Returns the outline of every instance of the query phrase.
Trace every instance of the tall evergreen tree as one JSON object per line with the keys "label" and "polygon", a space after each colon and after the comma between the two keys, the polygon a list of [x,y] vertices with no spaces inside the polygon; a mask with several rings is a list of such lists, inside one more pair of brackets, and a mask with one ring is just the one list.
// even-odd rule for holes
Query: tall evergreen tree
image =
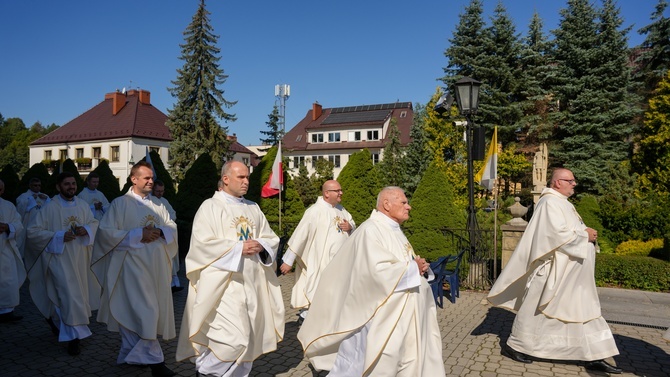
{"label": "tall evergreen tree", "polygon": [[119,182],[109,167],[109,162],[106,160],[101,160],[97,167],[92,171],[99,175],[99,183],[98,190],[101,191],[110,202],[121,195],[121,192]]}
{"label": "tall evergreen tree", "polygon": [[640,46],[640,54],[635,61],[638,66],[638,70],[635,75],[635,80],[643,83],[642,92],[646,98],[658,85],[670,68],[670,18],[664,16],[664,13],[668,6],[667,0],[659,0],[651,17],[652,23],[639,29],[638,33],[647,36]]}
{"label": "tall evergreen tree", "polygon": [[338,176],[338,181],[343,189],[342,204],[351,214],[356,224],[360,224],[368,218],[371,212],[376,206],[376,200],[378,193],[382,186],[377,171],[373,166],[371,154],[368,149],[364,149],[351,155],[348,162]]}
{"label": "tall evergreen tree", "polygon": [[397,125],[397,121],[394,117],[390,123],[384,148],[382,160],[375,167],[380,171],[383,185],[388,186],[401,186],[403,182],[403,168],[404,152],[400,142],[400,134]]}
{"label": "tall evergreen tree", "polygon": [[573,170],[580,181],[579,189],[588,192],[600,192],[610,184],[609,170],[629,157],[631,143],[627,140],[633,131],[631,121],[636,112],[630,105],[636,102],[631,92],[630,69],[628,65],[627,29],[619,30],[622,20],[613,0],[605,0],[603,10],[597,10],[586,0],[569,0],[567,8],[562,10],[559,28],[554,31],[556,38],[556,61],[558,68],[557,84],[553,87],[560,103],[560,112],[555,113],[560,143],[554,154],[558,163]]}
{"label": "tall evergreen tree", "polygon": [[10,164],[7,164],[0,172],[0,178],[3,182],[5,187],[5,191],[2,196],[4,199],[16,204],[16,199],[22,192],[18,191],[20,181],[18,175]]}
{"label": "tall evergreen tree", "polygon": [[543,23],[536,11],[530,22],[527,35],[523,40],[521,52],[521,63],[523,80],[522,87],[522,100],[520,105],[523,116],[516,125],[526,136],[521,147],[523,150],[525,145],[533,147],[545,142],[550,142],[553,134],[553,125],[549,118],[549,114],[557,110],[557,106],[550,90],[549,90],[554,69],[551,63],[552,44],[543,33]]}
{"label": "tall evergreen tree", "polygon": [[216,45],[219,37],[214,34],[209,18],[210,13],[205,9],[205,1],[201,0],[198,9],[184,32],[186,42],[180,45],[181,49],[180,60],[184,61],[182,68],[177,70],[178,78],[171,83],[175,86],[169,89],[171,95],[177,99],[175,107],[169,111],[167,124],[174,139],[170,146],[171,158],[169,163],[177,181],[182,179],[186,171],[198,156],[209,153],[217,168],[221,167],[230,143],[226,138],[227,128],[220,125],[218,121],[231,122],[236,120],[235,115],[226,112],[223,108],[231,108],[236,102],[227,101],[223,96],[224,91],[220,89],[228,77],[219,66],[220,50]]}
{"label": "tall evergreen tree", "polygon": [[310,177],[306,166],[303,164],[299,166],[299,171],[297,176],[293,180],[298,194],[305,208],[309,207],[311,204],[315,203],[320,192],[313,183]]}
{"label": "tall evergreen tree", "polygon": [[484,51],[485,40],[483,14],[483,0],[472,0],[463,13],[459,15],[459,23],[453,36],[449,41],[450,45],[445,51],[445,56],[448,60],[447,66],[444,70],[445,75],[441,80],[449,87],[462,76],[466,76],[475,77],[476,70],[479,65],[478,60]]}
{"label": "tall evergreen tree", "polygon": [[[268,116],[268,121],[264,123],[266,124],[268,129],[267,131],[263,130],[259,131],[262,134],[267,136],[259,139],[263,145],[273,146],[277,145],[284,135],[284,131],[279,128],[279,124],[280,116],[278,106],[274,104],[272,112]],[[266,151],[270,148],[267,148]]]}
{"label": "tall evergreen tree", "polygon": [[406,148],[406,151],[402,166],[403,168],[403,177],[401,186],[406,192],[407,197],[411,198],[424,172],[428,166],[431,160],[431,153],[427,145],[426,133],[424,129],[424,120],[426,116],[426,107],[418,103],[413,107],[415,108],[413,124],[410,130],[410,142]]}

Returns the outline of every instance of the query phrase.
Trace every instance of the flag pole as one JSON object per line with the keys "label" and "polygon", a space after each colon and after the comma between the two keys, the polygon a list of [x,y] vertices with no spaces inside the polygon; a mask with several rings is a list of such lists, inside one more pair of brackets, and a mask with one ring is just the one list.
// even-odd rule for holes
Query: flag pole
{"label": "flag pole", "polygon": [[[290,95],[290,85],[284,84],[279,85],[275,85],[275,97],[279,98],[280,106],[280,115],[281,133],[277,135],[278,143],[278,148],[277,153],[281,154],[281,150],[282,140],[285,130],[285,104]],[[283,186],[283,167],[280,171],[282,175],[279,179],[280,185],[278,199],[279,197],[278,211],[279,227],[278,231],[282,234],[282,202],[281,202]],[[283,163],[282,159],[280,159],[279,163],[281,168]]]}
{"label": "flag pole", "polygon": [[494,181],[494,185],[493,190],[494,188],[494,238],[493,236],[494,244],[494,281],[497,277],[497,234],[498,228],[497,224],[498,202],[498,191],[497,176]]}

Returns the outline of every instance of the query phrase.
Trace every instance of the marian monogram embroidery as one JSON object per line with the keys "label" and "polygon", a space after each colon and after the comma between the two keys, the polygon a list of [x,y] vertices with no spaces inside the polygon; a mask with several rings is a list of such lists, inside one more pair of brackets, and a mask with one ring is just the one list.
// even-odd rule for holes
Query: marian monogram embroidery
{"label": "marian monogram embroidery", "polygon": [[157,227],[161,226],[161,222],[159,217],[151,214],[144,216],[141,220],[141,227],[150,226]]}
{"label": "marian monogram embroidery", "polygon": [[409,242],[409,240],[404,246],[408,256],[410,256],[414,257],[415,255],[413,251],[413,248]]}
{"label": "marian monogram embroidery", "polygon": [[243,216],[241,216],[233,219],[233,226],[237,231],[238,240],[243,241],[254,238],[254,223],[249,219]]}
{"label": "marian monogram embroidery", "polygon": [[71,229],[73,229],[78,226],[82,223],[82,220],[77,217],[76,215],[71,215],[73,216],[66,217],[63,223],[64,228]]}
{"label": "marian monogram embroidery", "polygon": [[339,228],[340,221],[341,223],[343,219],[338,215],[337,214],[333,220],[333,224],[339,234],[340,233],[343,231]]}

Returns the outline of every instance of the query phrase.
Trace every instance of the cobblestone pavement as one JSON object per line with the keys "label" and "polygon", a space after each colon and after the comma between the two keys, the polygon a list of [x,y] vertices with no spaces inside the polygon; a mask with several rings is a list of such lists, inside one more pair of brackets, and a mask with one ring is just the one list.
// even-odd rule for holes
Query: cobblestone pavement
{"label": "cobblestone pavement", "polygon": [[[569,363],[538,360],[531,364],[516,363],[500,355],[500,345],[509,335],[514,316],[511,312],[488,305],[485,300],[486,292],[462,290],[461,296],[454,305],[446,301],[444,309],[437,309],[443,342],[443,358],[448,376],[590,376],[605,375],[586,371],[581,363]],[[0,376],[47,376],[51,377],[72,376],[151,376],[150,369],[125,365],[117,365],[115,361],[120,343],[119,335],[108,331],[93,319],[90,326],[94,335],[82,341],[82,353],[76,357],[68,356],[65,345],[58,342],[31,301],[26,284],[22,288],[21,304],[15,312],[24,316],[24,320],[14,323],[0,324]],[[670,294],[657,294],[643,304],[637,304],[629,299],[617,303],[617,290],[608,290],[606,297],[621,313],[632,312],[636,309],[648,307],[646,312],[623,321],[618,320],[610,324],[621,354],[611,360],[624,369],[624,376],[670,377],[670,343],[662,340],[663,326],[670,324]],[[294,275],[280,276],[286,308],[285,337],[276,351],[265,355],[254,362],[251,376],[324,376],[328,373],[313,371],[302,355],[301,347],[296,338],[298,328],[296,310],[290,309],[289,300]],[[194,366],[187,362],[176,362],[174,358],[177,340],[162,343],[167,365],[181,376],[195,376]],[[176,326],[179,330],[186,294],[185,290],[174,294]],[[635,300],[646,299],[645,293],[626,291],[627,295]],[[654,310],[658,318],[652,318],[650,326],[644,317]],[[603,305],[604,317],[609,320],[607,306]]]}

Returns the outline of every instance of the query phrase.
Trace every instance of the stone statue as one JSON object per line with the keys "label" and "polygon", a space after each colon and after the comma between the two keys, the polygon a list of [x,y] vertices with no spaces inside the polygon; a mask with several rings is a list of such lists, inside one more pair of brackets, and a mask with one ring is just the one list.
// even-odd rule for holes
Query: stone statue
{"label": "stone statue", "polygon": [[546,143],[542,143],[539,150],[535,154],[533,162],[533,187],[534,201],[536,204],[540,194],[547,184],[548,153],[548,151]]}

